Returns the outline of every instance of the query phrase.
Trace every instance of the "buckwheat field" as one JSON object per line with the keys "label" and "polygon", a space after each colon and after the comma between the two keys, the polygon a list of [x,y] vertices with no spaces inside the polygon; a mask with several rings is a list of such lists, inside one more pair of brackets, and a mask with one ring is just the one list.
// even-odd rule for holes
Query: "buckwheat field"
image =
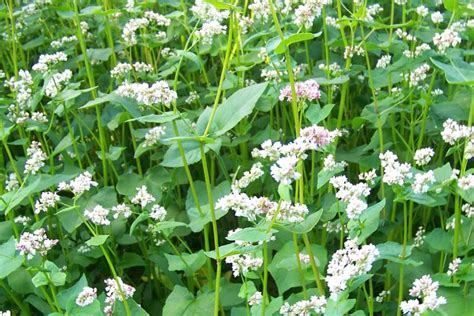
{"label": "buckwheat field", "polygon": [[3,0],[0,9],[0,316],[58,315],[271,316],[474,315],[474,3],[463,0]]}

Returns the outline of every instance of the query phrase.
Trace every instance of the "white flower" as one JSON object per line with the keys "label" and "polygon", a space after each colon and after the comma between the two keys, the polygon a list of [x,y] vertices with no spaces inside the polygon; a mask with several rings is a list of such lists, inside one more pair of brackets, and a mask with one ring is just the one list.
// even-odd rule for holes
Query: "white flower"
{"label": "white flower", "polygon": [[324,158],[323,165],[323,170],[328,171],[333,171],[339,168],[343,168],[347,166],[347,164],[345,161],[337,162],[335,160],[333,155],[331,154],[330,154]]}
{"label": "white flower", "polygon": [[93,303],[93,302],[97,297],[97,289],[86,286],[82,290],[78,295],[76,299],[76,304],[79,306],[84,307]]}
{"label": "white flower", "polygon": [[359,180],[362,180],[368,183],[374,182],[372,181],[377,177],[376,170],[374,169],[372,169],[368,171],[363,173],[359,174]]}
{"label": "white flower", "polygon": [[391,292],[390,290],[384,290],[379,293],[379,294],[375,299],[376,302],[381,303],[384,301],[385,297],[389,296]]}
{"label": "white flower", "polygon": [[77,41],[77,37],[74,35],[70,36],[65,36],[57,40],[52,41],[50,44],[51,47],[57,49],[61,47],[67,43],[69,43]]}
{"label": "white flower", "polygon": [[58,188],[59,191],[65,190],[69,190],[73,192],[76,196],[88,191],[93,187],[97,187],[98,183],[92,180],[92,175],[87,171],[85,171],[85,172],[76,177],[75,179],[71,180],[69,184],[63,183],[65,182],[59,183]]}
{"label": "white flower", "polygon": [[296,169],[298,162],[298,158],[295,156],[286,156],[288,157],[283,157],[277,160],[275,164],[271,166],[271,175],[276,181],[286,185],[290,184],[295,180],[300,179],[301,175]]}
{"label": "white flower", "polygon": [[458,32],[451,28],[448,28],[441,33],[435,33],[433,40],[434,45],[436,46],[439,52],[444,53],[447,48],[451,47],[455,47],[461,43],[461,37],[460,37]]}
{"label": "white flower", "polygon": [[422,193],[426,193],[429,189],[429,185],[435,182],[435,179],[434,174],[432,170],[427,171],[429,172],[423,173],[419,173],[415,175],[415,180],[413,184],[412,185],[413,192],[418,194]]}
{"label": "white flower", "polygon": [[5,182],[5,190],[8,192],[16,189],[19,188],[19,183],[15,173],[10,173],[8,177]]}
{"label": "white flower", "polygon": [[134,204],[140,204],[143,209],[147,204],[152,203],[156,200],[155,199],[152,195],[148,193],[147,187],[143,184],[140,188],[136,188],[137,192],[137,194],[133,197],[131,201]]}
{"label": "white flower", "polygon": [[150,213],[150,217],[155,220],[158,221],[163,221],[165,218],[167,214],[167,212],[165,208],[157,204],[153,205]]}
{"label": "white flower", "polygon": [[99,204],[98,204],[91,210],[86,209],[84,213],[84,215],[87,219],[91,220],[94,224],[99,225],[109,225],[111,221],[107,219],[108,214],[109,216],[110,210],[105,208]]}
{"label": "white flower", "polygon": [[105,303],[110,305],[114,304],[117,299],[123,302],[123,298],[127,299],[132,297],[135,292],[135,288],[129,285],[124,283],[120,277],[117,277],[118,281],[118,285],[115,279],[110,278],[105,280],[104,282],[106,286],[105,288],[106,294]]}
{"label": "white flower", "polygon": [[220,22],[213,20],[211,21],[205,22],[200,29],[195,32],[195,36],[199,39],[202,40],[203,43],[208,44],[212,43],[213,38],[218,35],[226,33],[227,27],[226,25],[222,25]]}
{"label": "white flower", "polygon": [[271,12],[270,5],[268,0],[255,0],[250,4],[248,5],[248,9],[252,11],[254,18],[254,19],[266,21],[271,14]]}
{"label": "white flower", "polygon": [[22,225],[26,225],[32,220],[31,218],[26,216],[20,216],[22,215],[18,216],[14,218],[14,222]]}
{"label": "white flower", "polygon": [[459,258],[455,258],[449,265],[447,273],[448,276],[453,276],[458,270],[461,263],[461,259]]}
{"label": "white flower", "polygon": [[165,135],[165,132],[166,126],[156,126],[148,131],[145,136],[144,147],[150,147],[156,144],[161,137],[161,136]]}
{"label": "white flower", "polygon": [[260,178],[264,174],[263,169],[262,171],[263,166],[261,163],[257,162],[257,163],[253,164],[250,170],[249,171],[245,171],[240,179],[235,181],[232,185],[232,189],[235,191],[236,190],[240,190],[247,187],[251,183],[256,180]]}
{"label": "white flower", "polygon": [[256,305],[260,305],[262,301],[263,297],[261,292],[257,291],[248,299],[248,304],[251,306]]}
{"label": "white flower", "polygon": [[292,305],[286,302],[280,309],[280,314],[286,316],[309,316],[314,313],[323,314],[326,309],[327,299],[323,296],[311,296],[310,300],[303,300],[299,301]]}
{"label": "white flower", "polygon": [[440,133],[444,141],[451,145],[455,144],[458,141],[462,140],[466,138],[474,139],[474,127],[469,127],[465,125],[460,124],[457,122],[449,118],[443,124],[443,131]]}
{"label": "white flower", "polygon": [[469,218],[470,218],[474,217],[474,206],[471,205],[466,203],[462,205],[462,210],[465,215]]}
{"label": "white flower", "polygon": [[129,218],[132,214],[132,212],[129,206],[124,203],[122,203],[112,207],[113,217],[116,219],[120,217],[121,215],[125,218]]}
{"label": "white flower", "polygon": [[441,12],[437,11],[431,14],[431,19],[433,23],[438,24],[444,21],[443,16]]}
{"label": "white flower", "polygon": [[143,28],[149,25],[149,20],[145,18],[138,18],[134,19],[130,19],[125,25],[122,32],[122,38],[127,45],[130,46],[135,45],[138,43],[137,39],[136,32],[139,28]]}
{"label": "white flower", "polygon": [[353,278],[364,273],[367,273],[372,268],[372,264],[379,255],[378,249],[373,244],[363,245],[359,250],[356,240],[349,239],[344,243],[345,248],[339,250],[334,253],[331,260],[328,265],[327,272],[326,281],[332,296],[337,296],[338,293],[346,289],[348,281]]}
{"label": "white flower", "polygon": [[406,180],[412,178],[411,167],[409,164],[405,163],[401,164],[398,160],[398,157],[390,151],[386,151],[385,153],[379,155],[380,161],[381,159],[381,164],[384,169],[383,182],[392,185],[398,185],[402,186]]}
{"label": "white flower", "polygon": [[418,85],[421,81],[425,80],[427,76],[427,72],[430,70],[430,66],[425,63],[417,67],[414,71],[410,71],[410,73],[404,75],[405,79],[409,82],[410,87],[414,87]]}
{"label": "white flower", "polygon": [[56,240],[48,239],[45,229],[41,228],[36,230],[32,233],[26,232],[22,233],[18,242],[17,243],[16,248],[20,253],[20,255],[26,255],[28,260],[38,253],[42,256],[46,256],[48,251],[55,245],[60,241]]}
{"label": "white flower", "polygon": [[423,17],[427,16],[429,13],[429,12],[428,8],[423,5],[421,5],[416,8],[416,10],[417,14]]}
{"label": "white flower", "polygon": [[348,181],[347,176],[338,176],[330,178],[330,184],[337,190],[336,194],[336,198],[344,202],[348,203],[346,210],[347,215],[349,219],[357,219],[368,206],[366,202],[363,199],[363,197],[367,197],[370,193],[370,189],[366,183],[358,183],[354,185]]}
{"label": "white flower", "polygon": [[311,260],[310,255],[301,253],[299,255],[299,259],[302,264],[310,264]]}
{"label": "white flower", "polygon": [[[420,315],[426,311],[431,310],[435,310],[441,305],[446,304],[446,300],[443,296],[437,297],[437,291],[439,286],[439,282],[433,282],[429,275],[424,275],[419,279],[415,280],[412,287],[409,292],[411,296],[418,298],[407,301],[401,301],[400,307],[403,313],[406,314]],[[421,301],[420,303],[419,298]]]}
{"label": "white flower", "polygon": [[376,65],[376,68],[380,68],[384,69],[388,66],[390,65],[391,59],[392,58],[391,56],[387,54],[388,55],[384,55],[379,58]]}
{"label": "white flower", "polygon": [[432,148],[426,147],[428,148],[423,148],[416,151],[414,155],[414,160],[417,165],[422,166],[427,165],[431,160],[434,155],[434,152]]}
{"label": "white flower", "polygon": [[256,270],[263,265],[263,259],[257,257],[253,257],[248,254],[243,254],[239,255],[233,255],[226,257],[225,262],[232,265],[233,277],[237,277],[243,273]]}
{"label": "white flower", "polygon": [[42,192],[40,198],[40,199],[35,202],[35,206],[34,213],[38,214],[42,212],[47,212],[48,208],[52,208],[56,206],[60,199],[59,195],[55,192]]}
{"label": "white flower", "polygon": [[422,226],[420,226],[417,231],[414,240],[413,244],[415,247],[419,247],[423,245],[425,238],[425,232],[426,232],[424,227]]}
{"label": "white flower", "polygon": [[72,73],[71,70],[67,69],[63,72],[54,74],[49,80],[45,86],[44,91],[46,96],[53,98],[62,90],[63,86],[67,84],[72,77]]}
{"label": "white flower", "polygon": [[39,60],[37,64],[33,65],[32,69],[36,71],[44,73],[48,71],[50,66],[54,65],[62,61],[67,61],[67,56],[65,53],[61,52],[57,52],[53,54],[48,54],[40,55]]}
{"label": "white flower", "polygon": [[164,81],[159,81],[150,86],[146,83],[132,83],[124,82],[117,88],[116,93],[121,96],[135,99],[139,103],[149,106],[162,104],[168,107],[177,99],[177,93],[169,88],[168,82]]}
{"label": "white flower", "polygon": [[34,141],[33,140],[29,147],[27,150],[27,154],[28,158],[25,164],[25,168],[24,172],[25,174],[29,173],[36,174],[45,164],[44,162],[47,158],[46,154],[41,150],[41,143]]}
{"label": "white flower", "polygon": [[468,190],[474,188],[474,174],[470,174],[468,175],[467,175],[458,179],[458,185],[461,189],[466,190]]}

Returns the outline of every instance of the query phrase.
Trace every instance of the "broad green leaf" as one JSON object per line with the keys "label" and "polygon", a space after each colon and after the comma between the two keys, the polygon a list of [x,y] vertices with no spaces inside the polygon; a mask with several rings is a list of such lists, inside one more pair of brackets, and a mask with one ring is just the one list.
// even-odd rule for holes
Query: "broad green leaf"
{"label": "broad green leaf", "polygon": [[97,235],[89,239],[86,243],[89,246],[98,246],[103,245],[106,241],[108,239],[109,235]]}
{"label": "broad green leaf", "polygon": [[260,228],[252,227],[246,227],[248,228],[243,228],[227,237],[226,239],[233,241],[241,241],[253,243],[267,240],[271,237],[271,233],[266,234],[266,231]]}
{"label": "broad green leaf", "polygon": [[465,62],[459,59],[453,59],[449,58],[449,64],[444,63],[437,60],[433,58],[429,58],[435,66],[444,72],[447,82],[454,85],[458,84],[463,85],[474,85],[474,65]]}
{"label": "broad green leaf", "polygon": [[83,289],[84,287],[88,286],[88,283],[85,275],[83,274],[81,277],[74,285],[67,289],[60,291],[57,296],[59,304],[61,308],[66,309],[66,308],[69,303],[70,302],[74,302],[74,305],[76,299],[78,295]]}
{"label": "broad green leaf", "polygon": [[348,227],[350,231],[351,238],[357,237],[357,240],[360,245],[363,242],[371,235],[376,231],[379,225],[380,221],[380,212],[385,206],[386,199],[383,200],[373,205],[368,208],[360,215],[358,220],[353,220],[349,221]]}
{"label": "broad green leaf", "polygon": [[275,53],[277,54],[281,54],[285,52],[286,48],[293,44],[300,42],[307,41],[315,38],[320,36],[323,33],[319,32],[314,34],[312,33],[303,33],[293,34],[287,37],[282,41],[281,41],[275,49]]}
{"label": "broad green leaf", "polygon": [[300,234],[304,234],[309,232],[316,226],[320,219],[322,214],[323,214],[323,209],[320,210],[309,215],[302,222],[298,223],[291,224],[285,225],[278,225],[275,227],[280,227],[280,226],[284,229],[293,233]]}
{"label": "broad green leaf", "polygon": [[202,294],[195,298],[193,294],[189,292],[187,288],[177,285],[176,285],[173,290],[171,294],[167,297],[165,305],[163,309],[163,315],[197,316],[213,315],[214,306],[214,293],[208,293]]}
{"label": "broad green leaf", "polygon": [[18,269],[22,264],[23,260],[23,256],[20,256],[16,251],[16,240],[12,237],[7,242],[0,245],[0,280],[5,278]]}
{"label": "broad green leaf", "polygon": [[175,255],[164,254],[168,262],[168,271],[185,271],[187,275],[191,275],[202,267],[206,263],[207,257],[202,250],[193,254],[181,253],[180,256]]}
{"label": "broad green leaf", "polygon": [[331,112],[332,109],[334,108],[335,104],[327,104],[322,108],[320,108],[319,104],[311,104],[305,113],[306,118],[314,125],[319,123],[329,116]]}
{"label": "broad green leaf", "polygon": [[252,113],[256,103],[267,87],[267,83],[261,83],[242,88],[234,93],[220,105],[218,107],[215,114],[214,120],[211,126],[211,134],[219,136],[224,134],[238,124],[245,117]]}

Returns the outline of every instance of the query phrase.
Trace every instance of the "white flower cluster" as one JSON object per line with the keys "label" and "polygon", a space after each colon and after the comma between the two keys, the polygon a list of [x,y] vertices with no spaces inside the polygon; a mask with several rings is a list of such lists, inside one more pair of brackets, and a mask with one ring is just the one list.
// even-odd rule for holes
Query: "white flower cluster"
{"label": "white flower cluster", "polygon": [[465,125],[460,124],[457,122],[449,118],[443,124],[443,131],[440,133],[444,141],[451,145],[453,145],[457,142],[468,138],[471,142],[474,141],[474,127],[470,127]]}
{"label": "white flower cluster", "polygon": [[165,132],[166,126],[156,126],[148,131],[145,136],[144,147],[150,147],[156,144],[161,137],[161,136],[165,135]]}
{"label": "white flower cluster", "polygon": [[55,192],[42,192],[40,198],[40,199],[35,202],[35,206],[34,213],[38,214],[42,212],[47,212],[48,208],[52,208],[56,206],[60,199],[59,195]]}
{"label": "white flower cluster", "polygon": [[195,16],[199,19],[203,21],[202,27],[195,32],[195,36],[204,43],[208,44],[212,43],[213,37],[220,34],[225,34],[228,26],[222,25],[223,20],[228,19],[230,12],[227,10],[218,10],[212,5],[202,0],[196,0],[194,5],[191,8],[191,10]]}
{"label": "white flower cluster", "polygon": [[435,182],[435,179],[434,174],[432,170],[427,171],[429,172],[423,173],[419,173],[415,174],[415,176],[414,181],[412,185],[412,189],[414,193],[419,194],[428,192],[430,185],[431,184]]}
{"label": "white flower cluster", "polygon": [[469,218],[470,218],[474,217],[474,206],[471,205],[466,203],[462,205],[462,212]]}
{"label": "white flower cluster", "polygon": [[403,314],[407,314],[420,315],[429,310],[435,310],[441,305],[446,304],[446,300],[443,296],[437,297],[437,291],[439,287],[439,282],[433,282],[429,275],[424,275],[419,279],[415,280],[412,287],[409,292],[411,296],[417,298],[406,301],[402,301],[400,305]]}
{"label": "white flower cluster", "polygon": [[366,182],[369,184],[371,184],[377,176],[375,168],[370,170],[362,173],[358,176],[360,181],[361,180]]}
{"label": "white flower cluster", "polygon": [[442,22],[443,22],[444,19],[442,13],[438,11],[431,13],[431,19],[434,24],[438,24]]}
{"label": "white flower cluster", "polygon": [[[319,89],[319,85],[314,79],[310,79],[303,82],[299,82],[295,83],[296,100],[299,102],[306,100],[312,101],[317,100],[321,97],[321,93]],[[281,101],[287,100],[285,101],[291,102],[293,100],[291,86],[287,85],[285,88],[281,89],[279,99]]]}
{"label": "white flower cluster", "polygon": [[234,255],[226,257],[225,262],[232,265],[233,277],[237,277],[242,274],[250,271],[254,271],[263,265],[263,258],[254,257],[248,254],[242,254],[240,255]]}
{"label": "white flower cluster", "polygon": [[373,244],[364,245],[359,249],[356,240],[348,239],[344,244],[344,249],[339,250],[334,253],[328,265],[326,280],[327,283],[332,296],[335,297],[340,292],[346,289],[349,281],[355,277],[368,272],[372,267],[373,263],[379,255],[378,249]]}
{"label": "white flower cluster", "polygon": [[27,150],[27,154],[28,158],[25,164],[24,173],[26,174],[30,173],[32,174],[36,174],[45,164],[44,162],[47,158],[46,154],[42,151],[41,147],[41,143],[40,143],[36,141],[32,141],[32,142]]}
{"label": "white flower cluster", "polygon": [[455,47],[461,43],[461,38],[458,32],[452,28],[447,28],[441,33],[435,33],[433,40],[434,45],[436,46],[439,52],[444,53],[448,47]]}
{"label": "white flower cluster", "polygon": [[252,11],[253,19],[267,21],[269,16],[271,15],[271,12],[269,0],[253,0],[252,3],[248,5],[248,9]]}
{"label": "white flower cluster", "polygon": [[134,64],[124,63],[118,63],[110,72],[112,78],[121,78],[125,76],[130,72],[133,70],[139,73],[148,73],[153,71],[153,67],[152,65],[141,62],[135,62]]}
{"label": "white flower cluster", "polygon": [[416,41],[416,37],[406,32],[401,29],[397,29],[396,28],[395,33],[400,39],[402,39],[410,41]]}
{"label": "white flower cluster", "polygon": [[130,46],[136,45],[138,42],[136,32],[138,29],[146,27],[149,25],[149,20],[145,18],[136,18],[134,19],[130,19],[125,25],[122,32],[122,38],[127,45]]}
{"label": "white flower cluster", "polygon": [[383,302],[385,298],[391,294],[391,291],[389,290],[385,290],[381,291],[375,299],[376,302],[381,303]]}
{"label": "white flower cluster", "polygon": [[422,226],[420,226],[417,231],[414,240],[413,245],[416,247],[420,247],[424,244],[425,238],[425,233],[426,231],[424,227]]}
{"label": "white flower cluster", "polygon": [[84,213],[85,217],[92,222],[97,225],[110,225],[110,220],[106,217],[109,215],[110,211],[109,209],[103,207],[102,205],[98,204],[91,210],[86,209]]}
{"label": "white flower cluster", "polygon": [[311,260],[311,259],[310,255],[302,253],[299,253],[299,261],[303,264],[310,264]]}
{"label": "white flower cluster", "polygon": [[248,300],[248,303],[250,306],[259,305],[263,302],[262,301],[263,297],[261,292],[260,291],[256,291]]}
{"label": "white flower cluster", "polygon": [[404,74],[404,79],[408,82],[410,87],[416,87],[421,81],[425,80],[427,76],[427,73],[430,69],[430,67],[426,62],[418,67],[414,70],[406,74]]}
{"label": "white flower cluster", "polygon": [[326,171],[333,171],[340,168],[344,168],[348,165],[347,164],[345,161],[337,162],[335,161],[334,156],[335,155],[329,154],[324,158],[323,165],[323,170]]}
{"label": "white flower cluster", "polygon": [[235,211],[235,216],[240,217],[244,217],[251,221],[255,221],[258,216],[265,216],[270,222],[275,215],[277,220],[283,222],[295,223],[303,221],[306,215],[309,212],[306,205],[297,203],[294,205],[290,202],[286,201],[282,201],[279,206],[277,202],[269,200],[267,197],[249,197],[247,194],[234,191],[229,194],[219,199],[216,204],[216,209],[221,209],[226,211],[231,210]]}
{"label": "white flower cluster", "polygon": [[70,36],[65,36],[57,40],[52,41],[50,44],[51,47],[57,49],[65,45],[65,44],[77,41],[77,37],[74,35]]}
{"label": "white flower cluster", "polygon": [[400,163],[397,156],[391,151],[387,151],[384,153],[380,153],[379,157],[381,161],[381,164],[384,170],[383,178],[383,182],[392,185],[397,185],[402,186],[406,180],[412,178],[411,168],[410,164],[406,163]]}
{"label": "white flower cluster", "polygon": [[388,55],[384,55],[379,58],[376,65],[376,68],[379,68],[384,69],[390,65],[391,59],[392,58],[391,55],[387,54]]}
{"label": "white flower cluster", "polygon": [[129,206],[124,203],[122,203],[112,207],[113,217],[116,219],[122,216],[125,218],[129,218],[132,214],[132,212]]}
{"label": "white flower cluster", "polygon": [[8,177],[5,182],[5,189],[8,193],[9,192],[18,188],[19,188],[19,183],[15,173],[10,173]]}
{"label": "white flower cluster", "polygon": [[152,206],[151,211],[149,216],[153,219],[157,221],[163,221],[165,218],[167,214],[167,212],[165,208],[157,204],[156,204]]}
{"label": "white flower cluster", "polygon": [[461,259],[460,258],[456,258],[449,264],[447,274],[448,276],[452,276],[457,273],[458,270],[461,263]]}
{"label": "white flower cluster", "polygon": [[417,46],[416,46],[414,51],[409,50],[405,50],[403,53],[405,57],[409,58],[413,58],[421,56],[425,51],[427,51],[431,50],[431,48],[428,44],[424,43],[421,44]]}
{"label": "white flower cluster", "polygon": [[44,73],[48,71],[50,66],[51,66],[63,61],[67,61],[67,55],[63,52],[57,52],[53,54],[48,54],[40,55],[39,59],[37,63],[33,65],[32,69],[39,72]]}
{"label": "white flower cluster", "polygon": [[263,166],[260,162],[256,162],[258,163],[254,163],[249,171],[245,171],[240,179],[234,181],[232,185],[232,190],[235,191],[239,191],[242,189],[246,188],[251,183],[264,175],[264,171],[262,170]]}
{"label": "white flower cluster", "polygon": [[140,205],[143,209],[144,208],[150,203],[154,203],[155,199],[152,195],[148,193],[148,188],[144,185],[140,186],[142,187],[136,188],[137,192],[137,194],[132,198],[131,202],[134,204]]}
{"label": "white flower cluster", "polygon": [[104,313],[108,315],[112,315],[113,306],[117,299],[122,302],[124,298],[127,299],[132,297],[135,292],[135,288],[132,286],[124,283],[120,277],[117,277],[118,282],[112,278],[106,279],[104,282],[106,286],[105,289],[106,293]]}
{"label": "white flower cluster", "polygon": [[326,25],[331,26],[338,29],[341,27],[339,26],[337,18],[331,17],[332,16],[327,16],[325,20],[326,24]]}
{"label": "white flower cluster", "polygon": [[280,315],[287,316],[309,316],[314,313],[321,314],[325,313],[326,308],[327,300],[324,296],[311,296],[309,300],[303,300],[299,301],[292,305],[287,302],[280,308]]}
{"label": "white flower cluster", "polygon": [[427,16],[429,14],[429,10],[426,6],[422,5],[421,5],[416,8],[416,10],[417,14],[423,17]]}
{"label": "white flower cluster", "polygon": [[295,17],[294,22],[298,27],[303,27],[307,29],[311,28],[315,19],[321,15],[323,5],[323,1],[315,0],[306,0],[300,5],[296,8],[294,13]]}
{"label": "white flower cluster", "polygon": [[365,52],[363,48],[359,45],[355,46],[346,46],[345,48],[344,55],[344,59],[346,59],[354,57],[355,55],[362,56],[363,56]]}
{"label": "white flower cluster", "polygon": [[33,80],[31,74],[26,70],[20,70],[18,76],[17,80],[12,76],[9,80],[5,81],[5,86],[9,88],[13,92],[17,95],[15,97],[20,109],[24,109],[31,97],[32,92],[31,87],[33,84]]}
{"label": "white flower cluster", "polygon": [[331,185],[337,190],[336,197],[343,202],[347,203],[346,212],[349,219],[357,219],[368,206],[366,202],[363,199],[363,197],[367,197],[370,193],[370,189],[367,184],[361,182],[354,185],[348,181],[347,176],[341,175],[343,176],[332,177],[330,180]]}
{"label": "white flower cluster", "polygon": [[186,99],[186,101],[185,99],[186,104],[192,104],[199,100],[199,94],[195,91],[191,91],[189,95]]}
{"label": "white flower cluster", "polygon": [[84,307],[88,305],[92,304],[97,297],[97,289],[86,286],[82,290],[78,295],[75,302],[79,306]]}
{"label": "white flower cluster", "polygon": [[22,215],[18,216],[14,218],[14,222],[19,224],[25,226],[32,220],[30,217],[26,216],[20,216]]}
{"label": "white flower cluster", "polygon": [[474,188],[474,174],[469,174],[458,179],[458,185],[461,189],[465,190],[469,190],[473,188]]}
{"label": "white flower cluster", "polygon": [[299,159],[295,156],[291,155],[287,156],[281,158],[276,161],[276,163],[271,166],[271,174],[274,179],[278,182],[285,185],[290,185],[294,180],[298,180],[301,176],[301,175],[296,169]]}
{"label": "white flower cluster", "polygon": [[369,5],[366,9],[364,20],[367,22],[373,22],[374,20],[374,16],[379,13],[383,11],[383,8],[379,5],[381,4],[372,4],[374,5]]}
{"label": "white flower cluster", "polygon": [[73,192],[76,196],[88,191],[93,187],[97,187],[98,183],[92,180],[92,175],[87,171],[85,171],[85,172],[81,174],[74,179],[69,182],[69,184],[68,184],[64,182],[59,183],[58,188],[59,192],[64,190]]}
{"label": "white flower cluster", "polygon": [[169,85],[165,80],[156,82],[150,86],[149,84],[145,83],[132,83],[124,82],[117,88],[116,93],[121,96],[130,98],[135,99],[139,103],[149,106],[155,105],[162,104],[168,107],[177,99],[177,93],[169,88]]}
{"label": "white flower cluster", "polygon": [[154,22],[157,26],[164,26],[166,27],[170,25],[171,21],[170,19],[158,13],[156,13],[152,11],[146,11],[144,14],[145,18],[147,18],[150,22]]}
{"label": "white flower cluster", "polygon": [[52,76],[49,80],[45,86],[44,91],[45,91],[45,95],[51,98],[53,98],[58,94],[60,90],[62,90],[63,86],[67,84],[72,77],[72,73],[71,70],[67,69],[61,73],[57,73]]}
{"label": "white flower cluster", "polygon": [[428,164],[430,162],[434,155],[434,152],[432,148],[426,147],[428,148],[423,148],[416,151],[414,155],[414,159],[415,163],[419,166],[423,166]]}
{"label": "white flower cluster", "polygon": [[41,228],[36,230],[32,233],[26,232],[22,233],[19,240],[16,245],[16,249],[19,251],[20,255],[26,255],[28,260],[32,259],[37,253],[42,256],[46,256],[48,251],[60,241],[48,238],[45,229]]}

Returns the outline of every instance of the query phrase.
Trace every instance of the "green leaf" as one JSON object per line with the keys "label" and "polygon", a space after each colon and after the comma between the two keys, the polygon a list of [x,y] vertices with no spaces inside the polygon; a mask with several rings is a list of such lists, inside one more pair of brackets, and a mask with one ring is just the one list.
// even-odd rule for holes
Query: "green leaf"
{"label": "green leaf", "polygon": [[138,224],[148,219],[149,218],[149,214],[145,212],[143,212],[133,221],[130,227],[130,235],[132,235],[136,228],[137,228]]}
{"label": "green leaf", "polygon": [[89,239],[86,243],[89,246],[98,246],[103,245],[106,241],[108,239],[109,235],[97,235]]}
{"label": "green leaf", "polygon": [[198,252],[191,254],[183,253],[179,256],[176,255],[164,254],[168,262],[168,271],[185,271],[187,275],[191,275],[202,267],[206,262],[207,258],[202,250]]}
{"label": "green leaf", "polygon": [[327,104],[321,109],[319,105],[320,104],[311,104],[305,113],[306,118],[314,125],[319,123],[329,116],[331,112],[332,109],[334,108],[335,104]]}
{"label": "green leaf", "polygon": [[167,297],[163,311],[163,315],[197,316],[213,315],[214,306],[214,293],[208,293],[202,294],[195,298],[193,294],[184,287],[176,285],[173,290],[171,294]]}
{"label": "green leaf", "polygon": [[[313,229],[316,226],[320,219],[322,214],[323,214],[323,209],[320,210],[307,216],[303,222],[292,224],[286,225],[282,225],[282,228],[293,233],[299,234],[303,234],[307,233]],[[279,224],[278,227],[280,226]]]}
{"label": "green leaf", "polygon": [[360,216],[358,220],[350,220],[348,226],[350,233],[351,238],[357,237],[358,244],[360,244],[366,240],[370,235],[376,231],[379,225],[380,221],[380,211],[384,208],[386,200],[384,199],[376,204],[366,209]]}
{"label": "green leaf", "polygon": [[72,301],[75,305],[75,300],[80,292],[84,289],[83,288],[87,286],[88,284],[87,280],[84,274],[83,274],[79,280],[71,287],[67,289],[60,291],[57,296],[59,304],[61,308],[66,309],[67,305]]}
{"label": "green leaf", "polygon": [[277,54],[281,54],[285,52],[286,48],[293,44],[300,42],[307,41],[315,38],[320,36],[323,33],[319,32],[314,34],[312,33],[303,33],[293,34],[287,37],[282,41],[280,41],[280,42],[275,49],[275,53]]}
{"label": "green leaf", "polygon": [[454,85],[458,84],[461,85],[474,85],[474,65],[467,63],[460,59],[453,59],[449,58],[449,64],[443,63],[433,58],[429,58],[435,66],[444,72],[447,82]]}
{"label": "green leaf", "polygon": [[132,121],[138,121],[142,123],[157,123],[159,124],[164,123],[175,120],[175,119],[179,117],[179,115],[172,112],[166,112],[164,113],[159,115],[153,114],[142,116],[128,120],[127,122]]}
{"label": "green leaf", "polygon": [[5,278],[15,271],[22,265],[23,257],[16,253],[16,241],[12,236],[9,241],[0,245],[0,280]]}
{"label": "green leaf", "polygon": [[141,114],[135,101],[131,99],[122,97],[118,95],[114,94],[109,94],[102,96],[88,102],[84,105],[78,109],[86,109],[105,103],[117,104],[123,107],[133,118],[137,118],[141,116]]}
{"label": "green leaf", "polygon": [[253,243],[267,240],[271,237],[271,233],[267,233],[264,229],[253,227],[248,227],[240,230],[232,234],[225,239],[227,239],[233,241],[241,241]]}
{"label": "green leaf", "polygon": [[326,310],[324,314],[326,316],[335,316],[346,315],[354,306],[357,300],[353,299],[347,299],[348,296],[347,293],[343,293],[345,294],[340,294],[335,302],[332,298],[327,301]]}
{"label": "green leaf", "polygon": [[322,77],[314,78],[314,79],[319,85],[323,86],[327,85],[342,84],[348,81],[349,81],[349,76],[345,75],[334,78],[330,79],[329,79]]}
{"label": "green leaf", "polygon": [[267,83],[260,83],[243,88],[237,91],[227,99],[217,108],[213,122],[211,126],[211,130],[213,135],[219,136],[224,134],[235,126],[245,117],[252,113],[256,103],[267,87]]}
{"label": "green leaf", "polygon": [[285,201],[291,202],[291,197],[290,192],[292,188],[291,185],[287,185],[283,184],[280,183],[278,187],[278,192],[281,199]]}
{"label": "green leaf", "polygon": [[56,286],[61,286],[65,284],[66,278],[66,274],[59,269],[54,263],[50,261],[46,261],[44,265],[45,271],[40,271],[33,276],[32,282],[35,287],[45,286],[51,283]]}
{"label": "green leaf", "polygon": [[72,139],[70,134],[67,134],[56,146],[52,154],[54,156],[60,153],[72,145]]}

